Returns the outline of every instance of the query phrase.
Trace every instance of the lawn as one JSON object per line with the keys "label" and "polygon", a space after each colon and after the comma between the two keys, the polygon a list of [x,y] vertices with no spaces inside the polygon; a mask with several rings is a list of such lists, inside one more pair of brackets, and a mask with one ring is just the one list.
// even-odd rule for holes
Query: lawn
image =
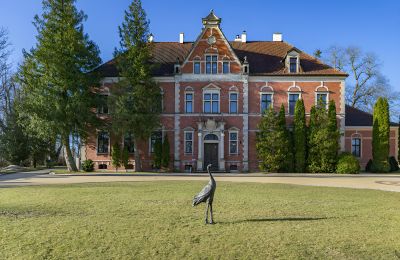
{"label": "lawn", "polygon": [[381,191],[299,186],[278,184],[218,183],[214,205],[215,225],[203,225],[204,205],[192,209],[191,199],[206,183],[198,181],[188,182],[176,182],[114,183],[4,188],[0,188],[0,259],[59,259],[63,258],[86,259],[202,259],[206,258],[237,259],[295,258],[344,259],[393,259],[400,254],[400,194]]}

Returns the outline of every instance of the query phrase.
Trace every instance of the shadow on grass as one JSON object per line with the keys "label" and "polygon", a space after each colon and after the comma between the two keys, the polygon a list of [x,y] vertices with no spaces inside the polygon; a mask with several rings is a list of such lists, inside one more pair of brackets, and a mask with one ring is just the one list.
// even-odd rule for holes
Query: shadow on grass
{"label": "shadow on grass", "polygon": [[252,222],[270,222],[289,221],[314,221],[330,219],[335,218],[333,217],[284,217],[280,218],[257,218],[240,220],[230,221],[218,221],[218,224],[232,224]]}

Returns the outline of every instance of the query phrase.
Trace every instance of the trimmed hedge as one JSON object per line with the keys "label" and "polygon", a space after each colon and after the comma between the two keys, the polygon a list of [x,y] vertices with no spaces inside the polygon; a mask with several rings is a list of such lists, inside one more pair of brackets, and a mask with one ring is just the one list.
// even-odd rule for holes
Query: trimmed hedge
{"label": "trimmed hedge", "polygon": [[339,157],[339,159],[337,165],[336,172],[340,174],[358,174],[360,171],[360,165],[358,160],[350,153],[342,153]]}
{"label": "trimmed hedge", "polygon": [[90,172],[94,171],[94,163],[93,161],[89,159],[90,160],[87,160],[83,161],[82,165],[82,169],[86,172]]}

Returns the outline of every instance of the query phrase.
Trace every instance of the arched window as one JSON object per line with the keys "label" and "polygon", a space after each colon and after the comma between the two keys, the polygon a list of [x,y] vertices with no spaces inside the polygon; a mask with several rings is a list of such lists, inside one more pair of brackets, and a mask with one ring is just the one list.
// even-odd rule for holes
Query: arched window
{"label": "arched window", "polygon": [[204,138],[204,140],[213,141],[218,141],[218,136],[217,136],[214,134],[207,134]]}
{"label": "arched window", "polygon": [[237,87],[234,86],[229,89],[229,112],[234,114],[237,113],[238,113],[238,101],[239,95]]}
{"label": "arched window", "polygon": [[193,73],[196,74],[200,74],[201,72],[201,59],[199,57],[195,57],[197,58],[194,58],[193,65]]}
{"label": "arched window", "polygon": [[185,90],[185,113],[193,113],[194,106],[194,92],[192,88],[190,87],[186,87]]}

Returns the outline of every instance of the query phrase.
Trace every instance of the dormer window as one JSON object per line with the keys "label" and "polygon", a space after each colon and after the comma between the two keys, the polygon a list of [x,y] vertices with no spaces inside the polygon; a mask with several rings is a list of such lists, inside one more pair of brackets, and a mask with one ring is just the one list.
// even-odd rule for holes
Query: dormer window
{"label": "dormer window", "polygon": [[206,74],[217,74],[218,62],[218,56],[216,55],[207,55],[206,58]]}
{"label": "dormer window", "polygon": [[290,57],[290,61],[289,59],[290,64],[289,65],[290,73],[297,73],[297,57]]}

